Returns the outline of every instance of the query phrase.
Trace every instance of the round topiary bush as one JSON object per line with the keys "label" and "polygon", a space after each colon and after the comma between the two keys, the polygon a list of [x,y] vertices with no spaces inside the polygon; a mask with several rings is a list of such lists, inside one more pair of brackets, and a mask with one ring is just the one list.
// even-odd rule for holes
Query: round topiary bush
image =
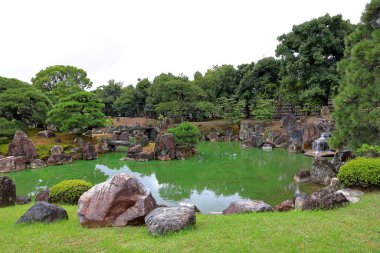
{"label": "round topiary bush", "polygon": [[349,161],[340,168],[338,175],[339,180],[347,187],[363,187],[367,188],[376,187],[380,187],[380,158],[365,158],[361,157],[354,160]]}
{"label": "round topiary bush", "polygon": [[195,126],[192,124],[188,122],[184,122],[179,125],[175,127],[170,128],[166,131],[169,133],[172,133],[174,137],[175,143],[179,145],[193,145],[197,143],[199,139],[200,135],[199,129]]}
{"label": "round topiary bush", "polygon": [[92,184],[83,180],[65,180],[53,186],[50,191],[50,196],[49,194],[50,199],[53,203],[76,204],[77,204],[78,201],[81,195],[88,190],[93,186]]}

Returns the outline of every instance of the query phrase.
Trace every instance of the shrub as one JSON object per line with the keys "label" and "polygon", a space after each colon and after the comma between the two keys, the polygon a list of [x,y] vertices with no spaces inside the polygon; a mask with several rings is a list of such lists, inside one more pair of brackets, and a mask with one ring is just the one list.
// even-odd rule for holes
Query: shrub
{"label": "shrub", "polygon": [[380,146],[375,145],[375,146],[370,145],[366,144],[363,144],[360,148],[356,150],[357,155],[361,157],[373,158],[374,157],[380,157]]}
{"label": "shrub", "polygon": [[92,187],[92,184],[83,180],[65,180],[55,185],[51,188],[49,197],[53,203],[75,204],[77,204],[78,201],[81,195]]}
{"label": "shrub", "polygon": [[179,145],[193,145],[197,143],[199,139],[200,133],[199,134],[199,129],[192,124],[188,122],[184,122],[179,125],[175,127],[170,128],[166,131],[169,133],[172,133],[174,137],[175,143]]}
{"label": "shrub", "polygon": [[5,144],[9,143],[17,130],[25,131],[25,124],[19,121],[10,121],[4,118],[0,117],[0,144]]}
{"label": "shrub", "polygon": [[[42,144],[38,144],[36,145],[35,145],[37,153],[40,159],[45,160],[46,160],[50,157],[51,153],[51,148],[56,145],[59,145],[57,144],[52,144],[48,145]],[[64,148],[64,152],[67,152],[71,147],[70,145],[66,144],[59,144]]]}
{"label": "shrub", "polygon": [[354,160],[349,161],[340,168],[338,175],[339,180],[347,187],[379,187],[380,185],[380,158],[365,158],[361,157]]}

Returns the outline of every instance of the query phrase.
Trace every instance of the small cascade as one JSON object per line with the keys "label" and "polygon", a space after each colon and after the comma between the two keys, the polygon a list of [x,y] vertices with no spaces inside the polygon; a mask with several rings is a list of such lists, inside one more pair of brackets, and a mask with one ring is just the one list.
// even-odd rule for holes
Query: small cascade
{"label": "small cascade", "polygon": [[331,137],[331,133],[321,133],[320,138],[316,139],[312,144],[312,147],[313,151],[318,152],[319,152],[329,151],[328,141],[327,140]]}

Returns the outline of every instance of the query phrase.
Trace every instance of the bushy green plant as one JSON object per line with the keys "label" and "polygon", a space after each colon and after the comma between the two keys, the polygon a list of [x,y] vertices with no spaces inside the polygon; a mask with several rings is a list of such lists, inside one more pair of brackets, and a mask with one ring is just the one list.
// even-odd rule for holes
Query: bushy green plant
{"label": "bushy green plant", "polygon": [[380,146],[376,145],[372,146],[374,145],[363,144],[361,147],[356,150],[357,155],[360,157],[368,157],[366,158],[380,157]]}
{"label": "bushy green plant", "polygon": [[8,144],[11,140],[17,130],[25,131],[25,124],[20,121],[10,121],[5,118],[0,117],[0,144]]}
{"label": "bushy green plant", "polygon": [[65,180],[55,185],[51,188],[49,197],[53,203],[73,204],[77,204],[78,201],[81,195],[92,187],[92,184],[83,180]]}
{"label": "bushy green plant", "polygon": [[169,133],[172,133],[174,137],[175,141],[176,144],[181,145],[193,145],[197,143],[199,139],[200,134],[199,129],[192,124],[188,122],[184,122],[179,125],[175,127],[170,128],[166,131]]}
{"label": "bushy green plant", "polygon": [[347,187],[380,187],[380,158],[365,158],[361,157],[354,160],[349,161],[340,168],[338,175],[339,180]]}

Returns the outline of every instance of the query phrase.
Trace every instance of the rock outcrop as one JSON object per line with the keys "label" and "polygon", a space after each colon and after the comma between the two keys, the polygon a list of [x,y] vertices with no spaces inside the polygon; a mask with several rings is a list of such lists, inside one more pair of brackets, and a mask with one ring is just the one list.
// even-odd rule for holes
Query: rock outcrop
{"label": "rock outcrop", "polygon": [[275,211],[284,212],[286,212],[294,209],[294,204],[292,200],[285,200],[275,207]]}
{"label": "rock outcrop", "polygon": [[51,155],[63,154],[64,152],[64,151],[63,147],[59,145],[56,145],[52,147],[50,153],[51,151]]}
{"label": "rock outcrop", "polygon": [[45,223],[49,223],[65,219],[67,221],[68,217],[66,210],[61,207],[51,204],[42,201],[37,203],[33,206],[27,210],[27,211],[17,222],[18,224],[23,223],[29,223],[36,222]]}
{"label": "rock outcrop", "polygon": [[254,200],[244,200],[240,201],[235,201],[230,204],[224,211],[223,209],[223,214],[231,214],[244,213],[259,212],[272,211],[273,209],[271,206],[262,201]]}
{"label": "rock outcrop", "polygon": [[249,148],[253,147],[254,148],[259,148],[264,144],[262,136],[258,134],[253,134],[246,140],[241,142],[241,147],[245,148]]}
{"label": "rock outcrop", "polygon": [[343,150],[345,151],[340,151],[336,153],[332,161],[331,162],[333,165],[336,171],[339,172],[340,167],[346,162],[351,159],[355,158],[354,154],[351,151],[347,150]]}
{"label": "rock outcrop", "polygon": [[48,158],[47,163],[47,165],[56,165],[72,163],[73,159],[71,155],[67,154],[55,154],[57,155],[52,155]]}
{"label": "rock outcrop", "polygon": [[194,209],[189,207],[183,206],[177,207],[164,207],[158,208],[149,213],[145,218],[145,222],[149,231],[153,235],[163,235],[169,232],[176,232],[184,229],[196,223],[196,218]]}
{"label": "rock outcrop", "polygon": [[88,142],[84,144],[83,149],[83,160],[92,160],[97,158],[97,153],[96,155],[95,146],[90,142]]}
{"label": "rock outcrop", "polygon": [[37,202],[45,201],[46,202],[50,202],[50,197],[49,199],[50,191],[49,189],[45,189],[41,191],[36,195],[35,200]]}
{"label": "rock outcrop", "polygon": [[0,159],[0,171],[1,173],[5,173],[9,172],[22,170],[26,168],[26,163],[27,161],[25,157],[23,156],[16,156],[18,157],[12,156],[8,156],[10,157],[7,157]]}
{"label": "rock outcrop", "polygon": [[299,183],[311,181],[311,175],[309,170],[302,170],[298,172],[297,172],[295,176],[294,175],[294,180]]}
{"label": "rock outcrop", "polygon": [[112,226],[119,227],[129,225],[140,225],[144,224],[144,219],[146,215],[156,208],[156,203],[150,192],[150,190],[144,189],[143,185],[133,176],[124,173],[113,176],[110,180],[96,185],[82,195],[78,202],[78,217],[82,226],[87,227],[99,227]]}
{"label": "rock outcrop", "polygon": [[302,206],[302,210],[306,210],[321,209],[325,210],[340,207],[345,204],[349,202],[345,196],[345,195],[339,192],[337,192],[333,189],[328,187],[326,187],[322,189],[313,193],[309,196],[307,198]]}
{"label": "rock outcrop", "polygon": [[7,177],[0,177],[0,207],[5,207],[7,206],[14,205],[16,200],[16,186],[14,182],[11,178]]}
{"label": "rock outcrop", "polygon": [[338,174],[337,173],[332,163],[325,158],[321,157],[315,157],[313,163],[312,168],[310,172],[311,176],[311,180],[315,183],[324,185],[328,185],[330,183],[330,179],[336,176]]}
{"label": "rock outcrop", "polygon": [[33,169],[45,167],[46,165],[46,164],[43,160],[39,159],[35,159],[31,161],[29,165],[29,168]]}
{"label": "rock outcrop", "polygon": [[176,153],[176,149],[173,134],[158,134],[156,140],[155,147],[155,151],[154,149],[156,159],[161,160],[170,160],[174,158],[175,158]]}
{"label": "rock outcrop", "polygon": [[30,197],[22,196],[17,196],[16,199],[15,203],[16,205],[20,205],[29,204],[31,202],[31,198]]}
{"label": "rock outcrop", "polygon": [[20,156],[24,156],[26,160],[27,163],[38,157],[36,149],[33,143],[27,136],[24,132],[17,130],[12,141],[9,145],[8,150],[8,155],[11,156],[16,156],[16,157]]}

